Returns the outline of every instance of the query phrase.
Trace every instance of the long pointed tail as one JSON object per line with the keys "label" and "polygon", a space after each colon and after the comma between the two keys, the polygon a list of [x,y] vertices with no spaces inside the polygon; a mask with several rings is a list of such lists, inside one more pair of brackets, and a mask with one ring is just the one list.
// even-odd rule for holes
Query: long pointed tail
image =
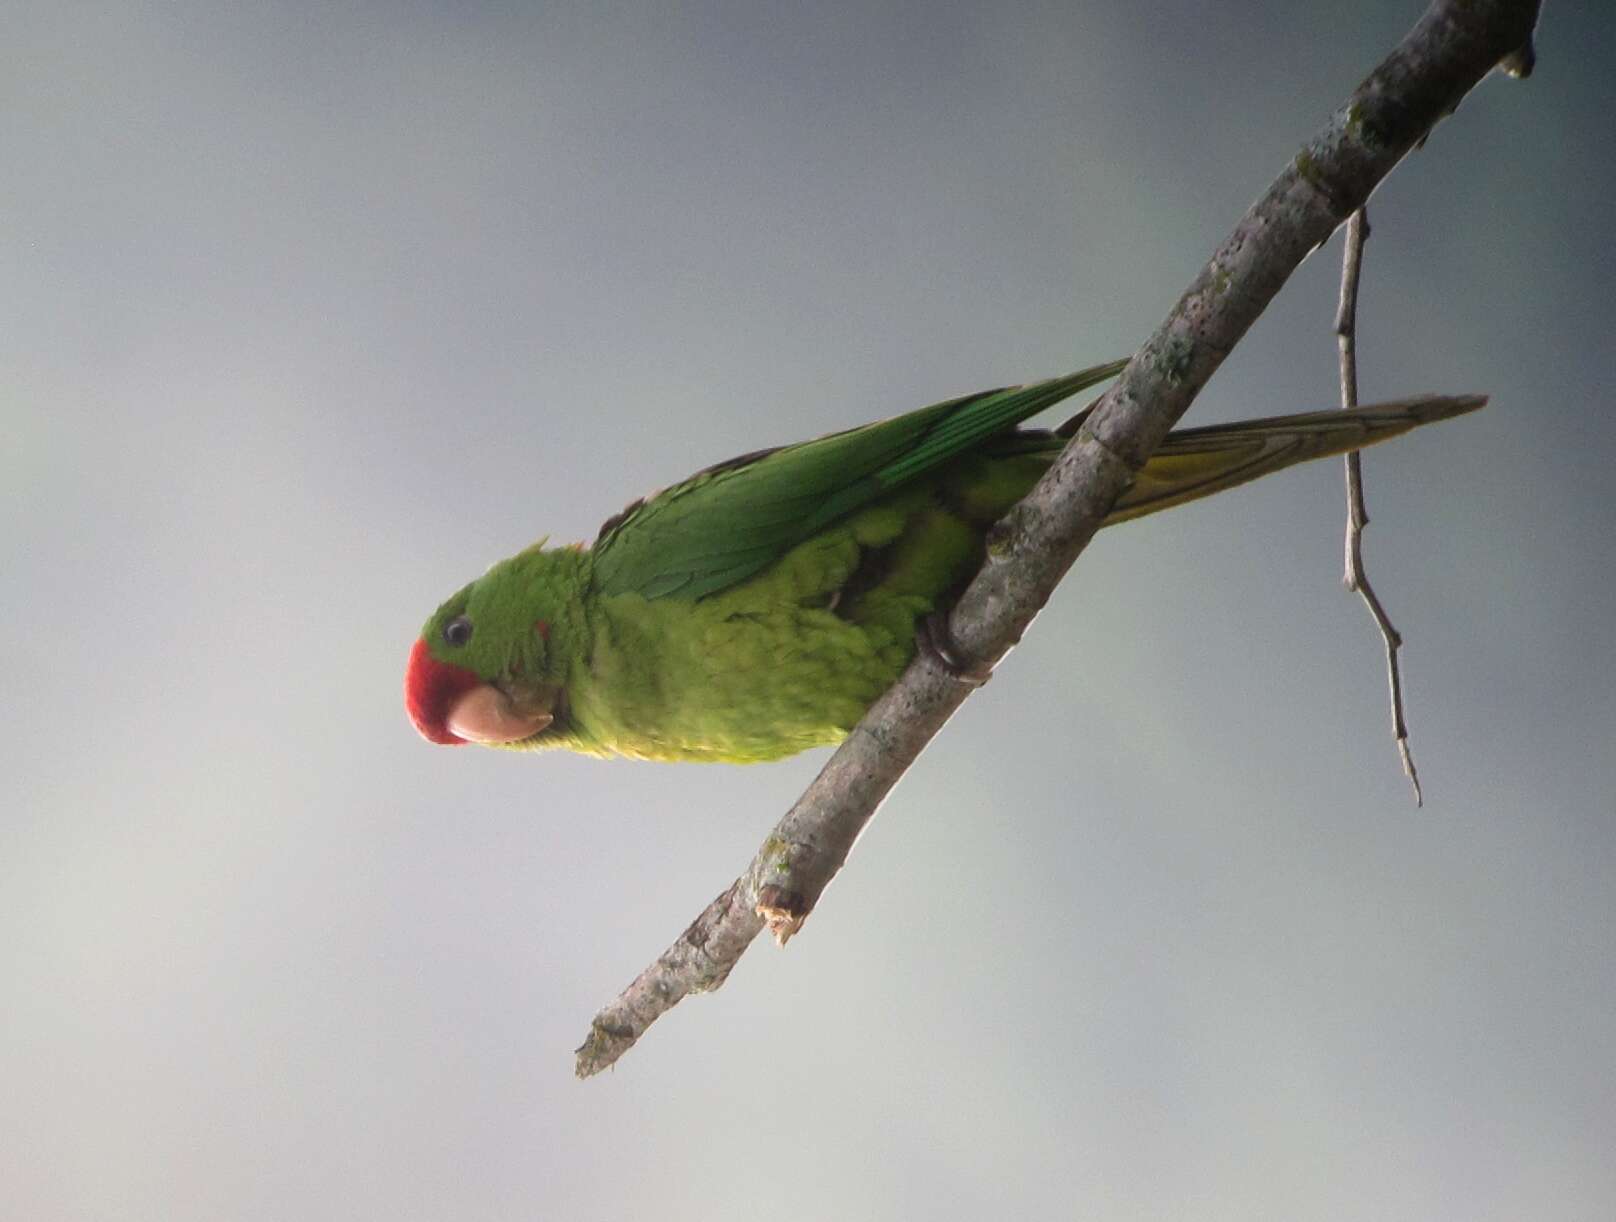
{"label": "long pointed tail", "polygon": [[1315,412],[1174,431],[1163,441],[1105,521],[1109,526],[1206,496],[1295,464],[1368,447],[1422,425],[1477,410],[1487,402],[1485,395],[1423,396],[1343,410]]}

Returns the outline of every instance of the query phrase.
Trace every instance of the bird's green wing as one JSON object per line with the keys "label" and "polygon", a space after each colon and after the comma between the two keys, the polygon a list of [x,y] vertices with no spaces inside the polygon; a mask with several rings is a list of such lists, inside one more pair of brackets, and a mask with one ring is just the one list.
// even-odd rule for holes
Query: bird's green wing
{"label": "bird's green wing", "polygon": [[1031,415],[1120,372],[1126,361],[1114,361],[1045,382],[984,392],[811,441],[747,455],[707,469],[632,506],[604,524],[595,545],[594,586],[602,594],[638,593],[649,600],[674,594],[695,600],[745,580],[818,530],[962,454]]}

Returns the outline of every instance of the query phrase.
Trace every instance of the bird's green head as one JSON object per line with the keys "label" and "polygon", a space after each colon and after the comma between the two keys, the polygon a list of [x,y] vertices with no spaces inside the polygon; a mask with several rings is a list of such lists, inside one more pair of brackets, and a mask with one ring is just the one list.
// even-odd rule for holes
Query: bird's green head
{"label": "bird's green head", "polygon": [[575,546],[544,552],[542,542],[497,565],[445,601],[426,623],[410,654],[405,681],[405,706],[419,733],[435,743],[523,744],[540,738],[564,713],[565,660],[562,645],[577,622],[585,553]]}

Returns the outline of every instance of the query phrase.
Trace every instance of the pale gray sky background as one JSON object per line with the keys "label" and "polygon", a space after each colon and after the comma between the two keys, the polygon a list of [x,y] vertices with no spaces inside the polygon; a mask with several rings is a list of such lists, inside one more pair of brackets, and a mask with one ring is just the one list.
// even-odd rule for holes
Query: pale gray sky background
{"label": "pale gray sky background", "polygon": [[[1409,708],[1429,805],[1414,811],[1388,736],[1378,638],[1339,582],[1340,472],[1326,463],[1101,537],[1020,648],[902,784],[790,951],[756,946],[721,993],[681,1005],[611,1075],[580,1085],[571,1058],[592,1014],[730,880],[823,756],[743,770],[431,748],[404,721],[400,676],[417,626],[448,591],[540,535],[582,539],[630,497],[727,455],[1124,354],[1156,323],[1245,206],[1421,11],[1415,0],[1322,7],[1276,3],[100,4],[21,2],[0,15],[0,619],[12,659],[0,721],[0,1214],[30,1222],[670,1218],[1607,1219],[1616,1215],[1616,792],[1613,542],[1611,22],[1599,5],[1549,4],[1532,81],[1489,80],[1376,197],[1361,340],[1365,397],[1486,390],[1492,407],[1368,456],[1371,572],[1405,634]],[[1307,264],[1194,408],[1192,423],[1331,405],[1336,246]]]}

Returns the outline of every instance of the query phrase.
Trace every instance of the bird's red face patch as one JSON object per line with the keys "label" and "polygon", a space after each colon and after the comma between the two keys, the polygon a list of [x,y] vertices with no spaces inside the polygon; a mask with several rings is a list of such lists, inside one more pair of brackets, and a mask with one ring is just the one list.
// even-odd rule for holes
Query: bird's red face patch
{"label": "bird's red face patch", "polygon": [[482,683],[479,677],[468,669],[443,662],[433,657],[424,638],[419,638],[411,650],[405,678],[405,704],[410,719],[422,736],[432,742],[447,745],[460,745],[467,741],[449,730],[448,717],[458,698]]}

